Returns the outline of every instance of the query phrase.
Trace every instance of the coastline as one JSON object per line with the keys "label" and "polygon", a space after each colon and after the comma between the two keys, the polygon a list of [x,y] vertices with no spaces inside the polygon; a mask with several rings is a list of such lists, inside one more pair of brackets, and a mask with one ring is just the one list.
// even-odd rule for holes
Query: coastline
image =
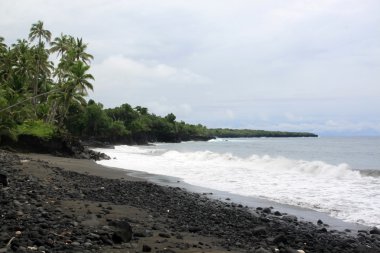
{"label": "coastline", "polygon": [[[272,210],[265,208],[253,212],[238,203],[224,202],[208,198],[222,199],[219,194],[203,195],[201,192],[207,189],[198,189],[200,193],[191,193],[181,189],[186,187],[183,182],[178,183],[176,179],[160,177],[153,175],[139,175],[135,172],[101,166],[92,161],[58,157],[36,154],[19,154],[20,162],[12,166],[19,168],[21,177],[27,175],[45,186],[54,189],[49,193],[51,198],[58,198],[63,212],[69,209],[73,216],[84,218],[79,223],[86,229],[98,226],[106,226],[107,220],[128,218],[135,234],[131,243],[118,245],[101,243],[95,238],[85,247],[86,241],[80,241],[73,245],[73,239],[67,247],[79,249],[92,249],[96,252],[121,252],[127,248],[131,252],[141,251],[146,244],[152,251],[172,250],[164,252],[223,252],[230,251],[237,252],[258,251],[261,247],[264,252],[274,252],[276,248],[282,252],[294,252],[292,250],[304,250],[304,252],[319,252],[323,249],[328,249],[332,252],[363,252],[377,252],[380,246],[379,237],[364,231],[358,233],[355,237],[350,233],[332,230],[303,221],[291,215],[275,215]],[[106,205],[111,208],[108,214],[104,209]],[[357,236],[364,238],[359,241]],[[170,185],[164,187],[159,184]]]}
{"label": "coastline", "polygon": [[[240,204],[246,206],[253,211],[257,208],[273,207],[273,212],[277,211],[298,217],[299,221],[310,222],[318,226],[318,220],[322,221],[328,230],[348,231],[349,229],[351,234],[355,234],[360,230],[367,230],[371,228],[368,226],[356,223],[348,222],[330,216],[326,213],[316,211],[311,209],[290,205],[280,203],[260,198],[243,196],[223,191],[219,191],[214,189],[206,188],[189,184],[178,178],[162,175],[158,175],[137,171],[125,170],[129,176],[154,183],[168,187],[179,187],[187,191],[204,195],[211,199],[213,199],[228,203]],[[116,168],[104,166],[112,170]]]}
{"label": "coastline", "polygon": [[327,229],[341,231],[350,230],[352,235],[360,230],[367,230],[371,228],[364,225],[354,223],[346,222],[330,216],[328,214],[305,208],[283,204],[268,200],[252,197],[247,197],[207,188],[197,186],[186,183],[181,179],[164,175],[159,175],[138,171],[129,170],[101,165],[92,160],[66,158],[43,154],[28,154],[25,158],[29,157],[35,160],[40,160],[51,164],[58,167],[62,167],[68,170],[75,172],[112,179],[121,179],[129,181],[145,181],[168,187],[178,187],[187,191],[204,195],[210,198],[228,203],[240,204],[248,207],[253,210],[257,208],[273,207],[273,211],[278,211],[297,216],[300,221],[311,222],[316,225],[319,220],[323,221]]}

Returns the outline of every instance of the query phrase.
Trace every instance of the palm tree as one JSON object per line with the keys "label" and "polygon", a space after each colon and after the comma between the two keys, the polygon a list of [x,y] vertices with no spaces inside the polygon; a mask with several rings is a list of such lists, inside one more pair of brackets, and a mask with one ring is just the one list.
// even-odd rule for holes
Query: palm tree
{"label": "palm tree", "polygon": [[42,39],[44,39],[47,41],[45,42],[50,42],[51,38],[51,32],[47,30],[44,29],[42,21],[37,21],[37,23],[33,24],[32,25],[31,30],[30,28],[29,39],[30,41],[34,41],[37,37],[38,39],[38,44],[40,44],[42,43]]}
{"label": "palm tree", "polygon": [[0,88],[6,80],[8,75],[9,70],[10,70],[12,65],[10,63],[11,57],[9,57],[9,53],[7,49],[7,46],[4,42],[3,44],[4,38],[2,37],[0,37]]}
{"label": "palm tree", "polygon": [[64,56],[72,45],[73,43],[73,37],[67,35],[61,34],[61,36],[60,37],[56,37],[51,43],[51,45],[50,52],[57,53],[59,57],[59,55]]}
{"label": "palm tree", "polygon": [[66,117],[71,102],[78,102],[82,104],[85,104],[84,96],[87,96],[88,92],[87,91],[88,89],[93,90],[93,86],[90,82],[90,80],[94,80],[94,78],[91,74],[87,73],[90,67],[82,62],[81,61],[77,61],[70,67],[70,71],[65,74],[64,78],[66,81],[62,86],[61,101],[63,102],[62,107],[63,105],[63,116],[61,119],[61,124]]}
{"label": "palm tree", "polygon": [[0,56],[7,51],[7,46],[4,42],[4,38],[0,36]]}
{"label": "palm tree", "polygon": [[[44,44],[42,40],[43,38],[46,42],[50,42],[51,38],[51,32],[47,30],[44,29],[42,20],[37,22],[38,23],[32,24],[29,35],[29,41],[33,41],[38,38],[38,44],[37,46],[38,50],[36,50],[36,68],[34,81],[33,88],[33,93],[34,97],[37,96],[39,87],[39,80],[41,69],[41,57],[44,57],[40,55],[40,54],[44,53],[45,49],[44,48]],[[32,101],[35,106],[36,104],[36,100],[35,97]]]}
{"label": "palm tree", "polygon": [[74,42],[73,46],[69,51],[69,57],[75,61],[81,61],[85,63],[87,65],[89,65],[91,59],[92,61],[93,57],[91,54],[90,54],[86,52],[87,46],[87,44],[84,44],[82,38],[77,38]]}

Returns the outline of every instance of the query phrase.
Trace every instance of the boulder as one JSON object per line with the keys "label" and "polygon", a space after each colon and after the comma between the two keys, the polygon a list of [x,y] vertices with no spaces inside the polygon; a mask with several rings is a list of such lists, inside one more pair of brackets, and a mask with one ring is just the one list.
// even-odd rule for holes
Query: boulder
{"label": "boulder", "polygon": [[271,209],[269,208],[265,208],[264,207],[263,212],[269,214],[271,213]]}
{"label": "boulder", "polygon": [[110,224],[110,225],[115,227],[114,233],[113,233],[112,237],[112,241],[117,244],[126,243],[131,241],[132,237],[132,229],[129,223],[125,221],[115,221]]}
{"label": "boulder", "polygon": [[376,227],[374,227],[370,230],[370,234],[376,234],[380,235],[380,229]]}

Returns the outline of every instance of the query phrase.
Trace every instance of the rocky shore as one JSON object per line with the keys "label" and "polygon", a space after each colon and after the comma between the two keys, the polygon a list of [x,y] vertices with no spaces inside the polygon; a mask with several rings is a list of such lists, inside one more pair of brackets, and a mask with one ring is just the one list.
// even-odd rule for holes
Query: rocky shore
{"label": "rocky shore", "polygon": [[[80,163],[76,166],[57,165],[52,159],[41,159],[28,155],[20,155],[0,150],[0,252],[182,252],[256,252],[260,253],[273,252],[360,252],[365,253],[380,252],[380,230],[375,228],[359,232],[355,234],[331,230],[321,220],[317,226],[311,223],[300,221],[294,216],[281,213],[268,207],[251,210],[241,205],[209,199],[206,194],[189,193],[179,188],[159,186],[145,181],[134,180],[106,171],[111,169],[94,167],[92,171],[90,165],[87,170]],[[67,160],[67,164],[78,164],[76,159]]]}

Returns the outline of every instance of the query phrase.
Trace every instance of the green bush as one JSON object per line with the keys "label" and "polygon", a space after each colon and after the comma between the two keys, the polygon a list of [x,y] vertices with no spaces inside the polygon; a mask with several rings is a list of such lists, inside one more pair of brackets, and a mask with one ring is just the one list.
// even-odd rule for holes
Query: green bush
{"label": "green bush", "polygon": [[36,120],[38,121],[26,121],[22,124],[17,126],[16,129],[16,134],[19,135],[30,135],[42,138],[49,139],[53,137],[56,131],[56,127],[51,124],[46,123],[41,120]]}

